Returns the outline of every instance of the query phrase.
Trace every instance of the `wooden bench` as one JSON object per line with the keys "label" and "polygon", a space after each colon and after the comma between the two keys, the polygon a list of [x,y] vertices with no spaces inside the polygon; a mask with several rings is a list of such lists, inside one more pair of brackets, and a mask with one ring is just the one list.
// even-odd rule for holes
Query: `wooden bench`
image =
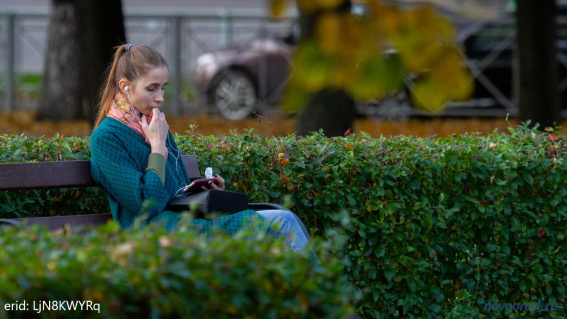
{"label": "wooden bench", "polygon": [[[60,188],[83,187],[100,187],[92,180],[90,169],[90,161],[86,160],[73,161],[37,162],[13,163],[0,163],[0,191],[15,190]],[[50,230],[56,230],[62,228],[66,225],[72,226],[101,225],[112,219],[112,215],[108,213],[102,214],[74,215],[5,219],[0,219],[0,227],[17,227],[22,223],[26,225],[43,224]],[[182,159],[189,176],[193,180],[201,177],[195,155],[182,155]],[[286,209],[282,206],[268,203],[249,203],[249,208],[257,211],[271,209]]]}

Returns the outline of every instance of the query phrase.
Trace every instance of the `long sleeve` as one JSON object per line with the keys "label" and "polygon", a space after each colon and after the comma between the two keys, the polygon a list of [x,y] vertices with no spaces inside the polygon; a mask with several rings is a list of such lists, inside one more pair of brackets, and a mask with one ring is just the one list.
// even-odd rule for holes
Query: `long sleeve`
{"label": "long sleeve", "polygon": [[134,133],[127,130],[116,132],[97,129],[93,134],[91,140],[91,172],[94,180],[100,184],[108,193],[114,217],[124,229],[131,226],[135,218],[139,216],[144,209],[148,214],[148,220],[152,219],[162,212],[171,198],[170,192],[165,188],[165,157],[160,165],[155,159],[148,168],[150,153],[150,146]]}

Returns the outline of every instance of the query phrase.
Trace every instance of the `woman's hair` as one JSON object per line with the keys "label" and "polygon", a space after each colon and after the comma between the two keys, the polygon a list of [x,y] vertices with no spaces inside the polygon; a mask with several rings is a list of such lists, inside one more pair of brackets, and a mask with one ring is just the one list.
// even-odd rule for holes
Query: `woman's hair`
{"label": "woman's hair", "polygon": [[146,46],[134,46],[126,44],[117,47],[112,64],[108,70],[103,92],[100,101],[98,115],[94,125],[94,130],[98,127],[112,106],[116,93],[120,90],[119,85],[119,81],[124,78],[131,83],[144,76],[151,70],[158,67],[169,67],[163,56],[153,49]]}

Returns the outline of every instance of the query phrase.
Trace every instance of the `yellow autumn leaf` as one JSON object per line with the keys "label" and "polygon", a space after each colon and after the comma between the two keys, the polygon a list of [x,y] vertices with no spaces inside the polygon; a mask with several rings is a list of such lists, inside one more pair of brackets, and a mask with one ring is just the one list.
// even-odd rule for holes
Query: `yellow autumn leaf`
{"label": "yellow autumn leaf", "polygon": [[330,84],[335,87],[340,88],[347,90],[352,83],[355,77],[356,79],[357,69],[356,65],[351,62],[353,61],[349,61],[346,63],[342,63],[340,62],[335,65],[333,74],[330,80],[331,82]]}
{"label": "yellow autumn leaf", "polygon": [[473,81],[469,71],[464,64],[464,56],[454,47],[446,47],[442,52],[441,56],[437,59],[437,63],[431,68],[430,74],[440,86],[444,87],[452,100],[467,100],[472,93],[473,88]]}
{"label": "yellow autumn leaf", "polygon": [[438,56],[440,47],[435,43],[424,38],[418,29],[407,30],[402,36],[397,36],[392,39],[395,45],[409,72],[416,72],[416,73],[428,68],[433,60]]}
{"label": "yellow autumn leaf", "polygon": [[297,86],[293,82],[286,86],[284,94],[282,98],[282,107],[285,113],[295,113],[298,111],[306,104],[310,97],[310,94],[303,89]]}
{"label": "yellow autumn leaf", "polygon": [[455,48],[449,47],[444,47],[437,59],[430,69],[431,76],[435,78],[437,82],[446,87],[451,87],[453,80],[453,72],[458,69],[462,66],[462,60],[458,52]]}
{"label": "yellow autumn leaf", "polygon": [[303,88],[308,92],[316,92],[324,88],[328,82],[332,68],[332,59],[321,51],[318,44],[314,41],[307,41],[299,46],[293,57],[294,70],[292,74],[292,81],[298,86]]}
{"label": "yellow autumn leaf", "polygon": [[281,17],[284,13],[286,8],[286,4],[287,0],[271,0],[270,3],[270,10],[271,16],[277,18]]}
{"label": "yellow autumn leaf", "polygon": [[388,94],[392,94],[402,89],[404,82],[404,70],[401,61],[397,55],[383,55],[360,62],[358,75],[351,83],[350,90],[356,99],[363,101],[382,97]]}
{"label": "yellow autumn leaf", "polygon": [[474,89],[474,82],[468,69],[461,67],[454,73],[453,80],[453,88],[451,92],[452,94],[451,99],[454,101],[465,101],[469,99],[473,93]]}
{"label": "yellow autumn leaf", "polygon": [[[403,89],[406,74],[418,74],[421,78],[411,86],[411,97],[417,107],[431,111],[439,111],[449,100],[466,99],[472,91],[472,81],[469,73],[463,63],[464,58],[456,48],[453,28],[450,22],[436,13],[432,6],[406,11],[395,5],[385,5],[379,0],[362,1],[366,7],[364,15],[354,15],[339,9],[346,0],[296,0],[298,8],[302,14],[311,15],[320,12],[314,25],[314,38],[301,44],[296,51],[293,60],[294,69],[290,82],[286,88],[282,102],[286,112],[295,112],[308,103],[311,94],[330,87],[345,89],[358,100],[366,100],[384,97]],[[281,13],[285,4],[285,0],[271,0],[273,14]],[[392,49],[397,55],[384,55],[384,51]]]}
{"label": "yellow autumn leaf", "polygon": [[431,112],[437,112],[441,111],[444,105],[450,100],[446,90],[433,79],[429,77],[424,78],[413,83],[410,90],[412,103],[415,107]]}
{"label": "yellow autumn leaf", "polygon": [[318,9],[327,10],[332,10],[336,9],[343,4],[346,0],[310,0],[316,3],[318,7]]}
{"label": "yellow autumn leaf", "polygon": [[368,21],[357,19],[353,16],[349,15],[342,15],[340,18],[340,35],[337,35],[339,44],[337,54],[340,59],[347,59],[348,62],[353,63],[361,59],[361,52],[373,51],[372,56],[376,56],[376,52],[381,52],[380,48],[382,48],[380,35]]}
{"label": "yellow autumn leaf", "polygon": [[432,7],[425,7],[408,11],[406,14],[405,25],[422,30],[423,36],[437,41],[444,41],[447,39],[452,39],[454,36],[453,28],[450,21],[436,13]]}
{"label": "yellow autumn leaf", "polygon": [[321,15],[321,16],[318,20],[316,28],[316,33],[320,46],[322,52],[326,54],[336,54],[341,46],[341,42],[344,41],[342,30],[341,15],[334,13],[326,13]]}
{"label": "yellow autumn leaf", "polygon": [[436,60],[446,47],[447,43],[454,42],[452,26],[447,20],[439,16],[430,8],[424,8],[408,11],[405,15],[402,28],[390,35],[390,38],[395,45],[410,72],[418,72],[429,68]]}
{"label": "yellow autumn leaf", "polygon": [[[389,36],[398,32],[404,23],[404,15],[397,6],[393,5],[389,5],[385,6],[377,4],[370,5],[372,16],[371,22],[375,25],[377,29],[383,32],[384,36]],[[375,3],[372,0],[371,3]]]}
{"label": "yellow autumn leaf", "polygon": [[315,1],[311,0],[296,0],[297,6],[299,10],[302,14],[311,14],[315,12],[318,8],[317,4]]}

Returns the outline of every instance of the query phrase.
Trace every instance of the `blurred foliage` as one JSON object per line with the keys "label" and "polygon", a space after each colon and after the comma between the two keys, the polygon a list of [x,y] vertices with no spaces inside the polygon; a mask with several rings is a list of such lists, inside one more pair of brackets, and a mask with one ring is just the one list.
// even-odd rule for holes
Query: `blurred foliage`
{"label": "blurred foliage", "polygon": [[42,84],[43,82],[43,78],[42,74],[34,73],[26,73],[19,76],[17,80],[19,84],[17,86],[18,89],[16,93],[18,97],[25,100],[30,99],[37,99],[40,97]]}
{"label": "blurred foliage", "polygon": [[281,16],[285,11],[286,2],[296,2],[300,13],[317,17],[313,38],[301,42],[294,56],[292,78],[283,100],[285,108],[290,111],[295,111],[304,105],[309,95],[329,87],[344,89],[357,100],[364,101],[384,96],[403,89],[407,84],[414,106],[431,111],[439,111],[451,100],[466,100],[472,92],[473,82],[469,72],[464,63],[464,57],[458,48],[452,25],[448,20],[435,13],[432,8],[426,7],[405,11],[394,5],[387,5],[378,0],[356,1],[366,8],[363,15],[339,11],[345,0],[298,0],[294,1],[271,0],[271,10],[273,17]]}
{"label": "blurred foliage", "polygon": [[[81,233],[67,227],[65,231],[51,232],[37,226],[25,229],[0,229],[0,262],[3,266],[0,272],[0,317],[5,318],[334,318],[341,319],[353,312],[352,305],[356,300],[356,295],[343,273],[341,261],[329,252],[333,249],[332,243],[314,239],[311,246],[323,263],[317,264],[310,250],[296,251],[285,248],[282,240],[275,241],[265,234],[255,234],[244,230],[231,237],[221,234],[205,237],[199,234],[185,214],[180,229],[169,233],[159,229],[146,227],[122,231],[115,222]],[[27,302],[27,311],[21,308],[10,310],[3,305]],[[87,302],[91,305],[70,309],[70,303]],[[39,308],[44,301],[50,308]]]}

